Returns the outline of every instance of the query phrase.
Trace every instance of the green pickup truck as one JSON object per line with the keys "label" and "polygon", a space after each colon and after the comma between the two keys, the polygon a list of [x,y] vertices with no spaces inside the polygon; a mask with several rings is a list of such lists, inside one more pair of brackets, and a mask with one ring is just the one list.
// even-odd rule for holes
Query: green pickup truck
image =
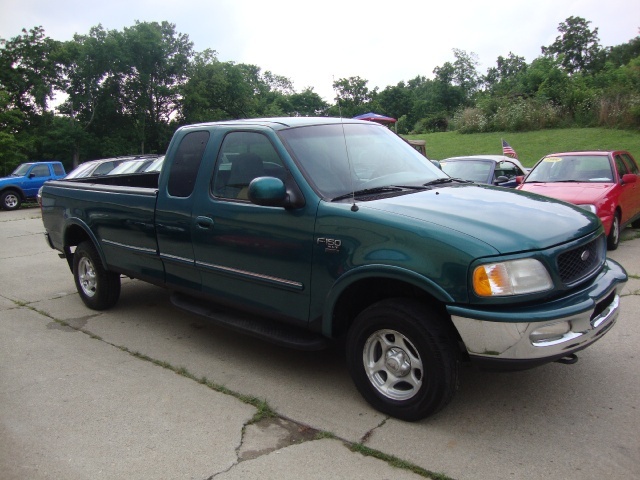
{"label": "green pickup truck", "polygon": [[619,293],[628,277],[621,266],[606,257],[606,240],[601,222],[588,211],[549,198],[450,178],[389,129],[371,122],[328,118],[270,118],[207,123],[182,127],[173,135],[161,172],[47,182],[42,191],[42,216],[49,245],[69,262],[81,300],[91,309],[108,309],[118,301],[122,274],[168,288],[174,305],[227,327],[289,347],[314,350],[333,344],[345,349],[348,369],[358,390],[373,407],[393,417],[413,421],[435,413],[450,401],[456,389],[459,367],[464,362],[490,369],[524,369],[552,361],[575,363],[575,353],[593,343],[612,327],[619,315]]}

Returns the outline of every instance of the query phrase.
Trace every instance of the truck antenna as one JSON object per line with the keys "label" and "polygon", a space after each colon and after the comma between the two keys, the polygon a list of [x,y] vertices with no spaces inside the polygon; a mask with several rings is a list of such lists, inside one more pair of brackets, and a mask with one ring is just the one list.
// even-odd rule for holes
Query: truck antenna
{"label": "truck antenna", "polygon": [[331,77],[334,79],[333,84],[334,89],[336,94],[336,98],[338,107],[342,130],[344,144],[347,161],[348,165],[349,173],[349,179],[352,195],[352,202],[351,211],[355,212],[360,210],[355,201],[355,190],[353,182],[353,177],[350,158],[348,145],[346,137],[343,119],[341,109],[340,96],[337,90],[334,77]]}

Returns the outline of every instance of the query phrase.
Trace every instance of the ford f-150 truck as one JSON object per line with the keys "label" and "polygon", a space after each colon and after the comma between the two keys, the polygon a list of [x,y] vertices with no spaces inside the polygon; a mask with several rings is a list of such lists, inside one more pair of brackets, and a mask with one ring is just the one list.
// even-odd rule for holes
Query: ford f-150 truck
{"label": "ford f-150 truck", "polygon": [[3,210],[14,210],[19,208],[23,202],[36,199],[39,189],[46,181],[54,179],[61,179],[66,175],[65,170],[61,162],[57,161],[43,161],[39,162],[30,162],[19,165],[8,177],[0,178],[0,205]]}
{"label": "ford f-150 truck", "polygon": [[367,121],[324,118],[272,118],[206,123],[179,128],[170,143],[161,172],[48,182],[42,190],[42,216],[49,245],[68,261],[81,299],[91,309],[107,309],[118,301],[122,274],[168,288],[173,304],[234,329],[294,348],[319,349],[333,343],[345,349],[347,367],[361,395],[380,411],[404,420],[417,420],[440,410],[455,393],[460,363],[469,362],[483,368],[524,369],[552,361],[575,362],[576,352],[592,344],[613,326],[619,314],[619,292],[628,277],[621,266],[606,257],[606,240],[601,222],[588,211],[550,198],[452,179],[387,128]]}

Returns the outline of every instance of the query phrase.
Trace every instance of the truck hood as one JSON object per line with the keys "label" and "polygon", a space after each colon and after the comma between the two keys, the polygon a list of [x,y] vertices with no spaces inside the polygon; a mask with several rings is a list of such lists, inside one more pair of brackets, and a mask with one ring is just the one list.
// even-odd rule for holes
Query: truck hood
{"label": "truck hood", "polygon": [[5,184],[10,184],[15,183],[19,180],[24,178],[25,177],[13,176],[9,176],[5,177],[0,177],[0,185]]}
{"label": "truck hood", "polygon": [[412,218],[419,221],[455,230],[478,239],[489,245],[502,254],[543,249],[586,236],[602,226],[596,216],[583,209],[546,197],[530,193],[479,185],[462,185],[441,188],[363,203],[362,206]]}
{"label": "truck hood", "polygon": [[593,204],[610,190],[615,185],[611,183],[555,183],[526,183],[521,185],[520,190],[536,193],[575,204]]}

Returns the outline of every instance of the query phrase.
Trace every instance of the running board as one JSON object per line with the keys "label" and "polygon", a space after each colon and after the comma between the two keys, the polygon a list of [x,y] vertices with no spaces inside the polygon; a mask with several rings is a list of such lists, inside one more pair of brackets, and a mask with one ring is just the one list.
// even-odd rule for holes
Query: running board
{"label": "running board", "polygon": [[253,316],[242,312],[238,312],[230,309],[226,310],[222,307],[213,303],[180,293],[174,292],[171,296],[171,302],[175,307],[206,318],[216,324],[278,345],[294,349],[315,351],[324,349],[328,347],[327,339],[318,334],[269,319]]}

